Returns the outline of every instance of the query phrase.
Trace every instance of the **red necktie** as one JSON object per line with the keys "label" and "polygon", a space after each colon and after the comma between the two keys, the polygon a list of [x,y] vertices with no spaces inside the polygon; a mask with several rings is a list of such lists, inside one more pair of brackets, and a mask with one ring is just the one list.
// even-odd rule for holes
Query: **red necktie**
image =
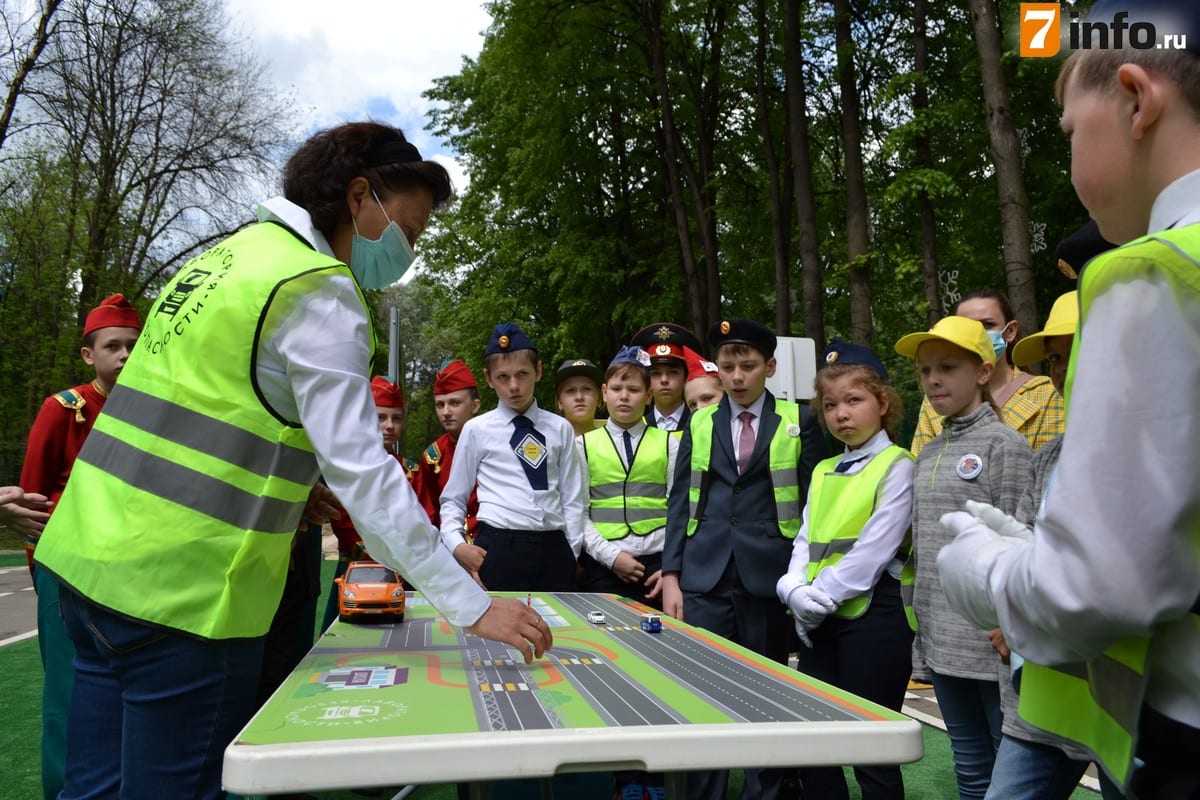
{"label": "red necktie", "polygon": [[737,462],[739,474],[745,471],[754,448],[755,440],[755,434],[751,423],[756,416],[750,411],[743,411],[737,416],[741,423],[741,428],[739,434],[737,450]]}

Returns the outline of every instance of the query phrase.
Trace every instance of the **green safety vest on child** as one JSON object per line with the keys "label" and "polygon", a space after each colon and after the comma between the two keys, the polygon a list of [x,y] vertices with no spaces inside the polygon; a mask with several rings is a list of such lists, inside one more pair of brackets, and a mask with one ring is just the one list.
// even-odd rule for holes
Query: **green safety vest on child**
{"label": "green safety vest on child", "polygon": [[[793,539],[797,536],[801,523],[801,503],[798,474],[801,451],[800,422],[800,408],[797,404],[776,398],[773,410],[782,418],[769,443],[769,472],[772,484],[778,523],[782,537]],[[689,497],[689,517],[686,534],[692,536],[698,527],[705,479],[710,465],[713,442],[713,416],[720,405],[712,405],[694,411],[690,423],[692,446]]]}
{"label": "green safety vest on child", "polygon": [[[1089,662],[1045,667],[1027,661],[1022,669],[1018,714],[1029,723],[1088,749],[1117,783],[1126,788],[1132,776],[1139,720],[1148,684],[1147,664],[1151,638],[1131,635],[1114,643],[1099,657]],[[1092,302],[1115,284],[1130,281],[1147,272],[1164,273],[1175,294],[1200,293],[1200,263],[1187,253],[1200,253],[1200,224],[1153,234],[1097,257],[1088,267],[1080,283],[1080,333],[1076,335],[1065,388],[1068,409],[1075,375],[1076,357]],[[1196,636],[1200,639],[1200,614],[1190,614]],[[1200,540],[1200,531],[1191,531],[1192,541]]]}
{"label": "green safety vest on child", "polygon": [[666,525],[667,503],[668,432],[657,428],[646,427],[627,473],[611,437],[606,429],[599,428],[582,435],[590,479],[590,517],[600,535],[607,540],[619,540],[631,535],[646,535]]}
{"label": "green safety vest on child", "polygon": [[36,560],[89,600],[127,616],[212,639],[256,637],[266,634],[278,604],[288,566],[293,535],[319,471],[312,446],[299,422],[282,418],[264,403],[255,372],[256,347],[305,296],[318,291],[334,273],[350,277],[349,269],[330,256],[317,252],[281,225],[260,222],[188,262],[160,293],[133,352],[76,462],[72,478],[39,544]]}
{"label": "green safety vest on child", "polygon": [[[834,469],[842,456],[835,456],[821,462],[814,468],[809,498],[808,550],[809,556],[806,578],[811,584],[822,569],[835,565],[850,551],[876,508],[884,479],[894,463],[901,458],[916,460],[908,450],[893,444],[873,457],[865,467],[856,473],[835,473]],[[916,631],[916,621],[912,606],[912,587],[915,582],[915,569],[909,557],[912,534],[908,534],[897,557],[904,561],[900,579],[906,616],[912,629]],[[853,619],[862,616],[870,606],[872,590],[842,603],[834,615]]]}

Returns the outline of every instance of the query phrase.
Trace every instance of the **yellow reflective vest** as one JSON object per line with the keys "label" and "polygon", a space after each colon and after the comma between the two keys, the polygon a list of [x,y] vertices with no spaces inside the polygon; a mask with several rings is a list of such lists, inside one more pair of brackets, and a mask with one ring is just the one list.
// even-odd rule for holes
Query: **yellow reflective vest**
{"label": "yellow reflective vest", "polygon": [[613,441],[606,428],[599,428],[582,435],[590,479],[590,517],[600,535],[607,540],[618,540],[631,535],[646,535],[666,525],[667,502],[668,432],[647,426],[638,444],[628,474]]}
{"label": "yellow reflective vest", "polygon": [[250,226],[188,262],[161,292],[119,380],[78,457],[66,490],[39,544],[36,560],[76,591],[99,605],[130,617],[212,639],[257,637],[266,633],[278,604],[301,511],[319,473],[312,446],[298,421],[285,418],[267,404],[255,374],[258,347],[305,296],[319,291],[332,275],[351,276],[347,267],[316,251],[283,226],[268,222]]}
{"label": "yellow reflective vest", "polygon": [[[825,459],[814,468],[809,496],[808,548],[809,556],[806,579],[811,584],[822,569],[836,565],[855,545],[862,530],[877,507],[880,492],[887,474],[894,463],[903,457],[914,462],[912,454],[900,446],[893,444],[877,454],[859,471],[852,474],[833,472],[841,455]],[[908,555],[911,550],[911,534],[905,537],[897,557],[906,562],[901,571],[902,595],[910,627],[916,630],[915,617],[912,611],[912,587],[915,581],[915,570]],[[865,613],[871,601],[873,590],[844,602],[835,613],[842,618],[857,618]]]}
{"label": "yellow reflective vest", "polygon": [[[1150,637],[1130,636],[1113,643],[1101,656],[1089,662],[1045,667],[1026,661],[1022,670],[1018,715],[1027,722],[1087,749],[1116,783],[1127,788],[1133,772],[1139,720],[1147,688],[1147,667]],[[1147,271],[1149,262],[1155,272],[1163,272],[1176,294],[1200,293],[1200,263],[1188,253],[1200,253],[1200,224],[1153,234],[1102,255],[1089,265],[1080,284],[1080,334],[1076,335],[1065,390],[1068,409],[1084,324],[1094,300],[1115,284],[1128,281]],[[1200,616],[1193,612],[1191,618],[1200,637]],[[1200,531],[1191,531],[1192,541],[1200,539]]]}
{"label": "yellow reflective vest", "polygon": [[[769,445],[769,469],[780,532],[783,537],[793,539],[797,536],[801,523],[801,503],[798,475],[801,451],[800,420],[800,407],[795,403],[775,398],[774,412],[781,418]],[[713,446],[713,417],[720,405],[714,404],[693,412],[689,428],[692,439],[689,494],[689,518],[686,530],[688,536],[694,535],[699,523],[705,477],[710,465]]]}

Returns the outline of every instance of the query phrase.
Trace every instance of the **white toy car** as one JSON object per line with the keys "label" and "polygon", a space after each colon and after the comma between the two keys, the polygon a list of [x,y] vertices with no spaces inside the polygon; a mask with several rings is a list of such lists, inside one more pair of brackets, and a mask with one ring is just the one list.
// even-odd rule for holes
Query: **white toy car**
{"label": "white toy car", "polygon": [[606,617],[604,613],[597,610],[587,612],[587,621],[592,624],[601,625],[606,623]]}

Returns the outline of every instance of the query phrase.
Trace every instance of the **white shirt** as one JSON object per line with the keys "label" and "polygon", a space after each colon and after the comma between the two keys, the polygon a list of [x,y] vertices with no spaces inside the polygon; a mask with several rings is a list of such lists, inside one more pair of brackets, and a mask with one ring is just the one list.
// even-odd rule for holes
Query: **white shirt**
{"label": "white shirt", "polygon": [[[1114,285],[1094,300],[1076,342],[1074,384],[1062,452],[1031,542],[999,556],[990,574],[990,593],[1009,645],[1031,661],[1050,665],[1095,658],[1121,636],[1153,634],[1147,702],[1161,713],[1200,728],[1200,635],[1186,611],[1200,594],[1200,566],[1195,543],[1179,532],[1197,527],[1200,503],[1200,300],[1195,293],[1175,294],[1158,272]],[[1150,217],[1150,232],[1200,223],[1200,170],[1172,182],[1157,198]]]}
{"label": "white shirt", "polygon": [[656,427],[664,430],[671,431],[679,430],[682,425],[682,420],[685,404],[681,403],[676,409],[669,414],[664,415],[655,407],[653,411],[654,418],[656,422]]}
{"label": "white shirt", "polygon": [[[598,562],[610,569],[619,553],[626,552],[636,557],[661,552],[665,541],[665,525],[645,535],[632,535],[613,541],[604,539],[595,526],[588,513],[584,521],[584,546],[588,554]],[[622,428],[610,418],[605,422],[604,429],[611,438],[627,473],[630,467],[625,453],[623,435],[627,431],[630,435],[631,446],[635,454],[647,427],[644,421],[639,420],[628,429]],[[678,437],[667,435],[667,462],[666,489],[668,497],[673,485],[679,442]],[[582,467],[585,485],[590,487],[590,474],[582,437],[576,438],[576,447]]]}
{"label": "white shirt", "polygon": [[460,434],[449,476],[441,497],[441,538],[450,552],[465,541],[463,534],[467,501],[472,488],[476,489],[479,506],[478,520],[503,530],[563,531],[577,558],[583,544],[583,525],[587,504],[587,484],[574,443],[574,430],[564,418],[539,408],[536,401],[524,413],[546,439],[548,489],[534,490],[510,442],[514,429],[513,420],[518,414],[505,405],[467,421]]}
{"label": "white shirt", "polygon": [[755,436],[756,443],[767,392],[763,391],[758,398],[747,407],[742,407],[730,398],[730,409],[731,417],[730,428],[735,459],[738,455],[738,445],[743,422],[737,417],[744,411],[749,411],[754,415],[750,423]]}
{"label": "white shirt", "polygon": [[[305,296],[284,318],[275,333],[258,344],[256,374],[266,400],[283,416],[301,422],[314,448],[321,475],[347,511],[371,556],[403,573],[453,625],[471,626],[487,611],[491,600],[442,546],[412,490],[398,461],[379,446],[379,425],[369,383],[371,330],[369,319],[352,278],[337,275],[324,283],[321,290]],[[274,198],[259,206],[258,219],[281,222],[320,252],[332,256],[332,249],[304,210],[282,198]]]}
{"label": "white shirt", "polygon": [[[898,579],[904,562],[895,555],[910,527],[911,521],[915,465],[909,458],[901,458],[894,462],[883,479],[876,508],[862,529],[854,545],[839,562],[822,570],[812,583],[839,604],[864,594],[875,586],[885,569],[893,577]],[[806,502],[802,514],[802,525],[794,542],[793,551],[786,575],[777,583],[777,593],[784,604],[792,590],[807,583],[807,569],[809,561],[808,533],[810,504]],[[849,462],[850,466],[844,471],[851,475],[862,471],[874,457],[893,444],[886,431],[881,430],[856,450],[846,450],[836,466]]]}

